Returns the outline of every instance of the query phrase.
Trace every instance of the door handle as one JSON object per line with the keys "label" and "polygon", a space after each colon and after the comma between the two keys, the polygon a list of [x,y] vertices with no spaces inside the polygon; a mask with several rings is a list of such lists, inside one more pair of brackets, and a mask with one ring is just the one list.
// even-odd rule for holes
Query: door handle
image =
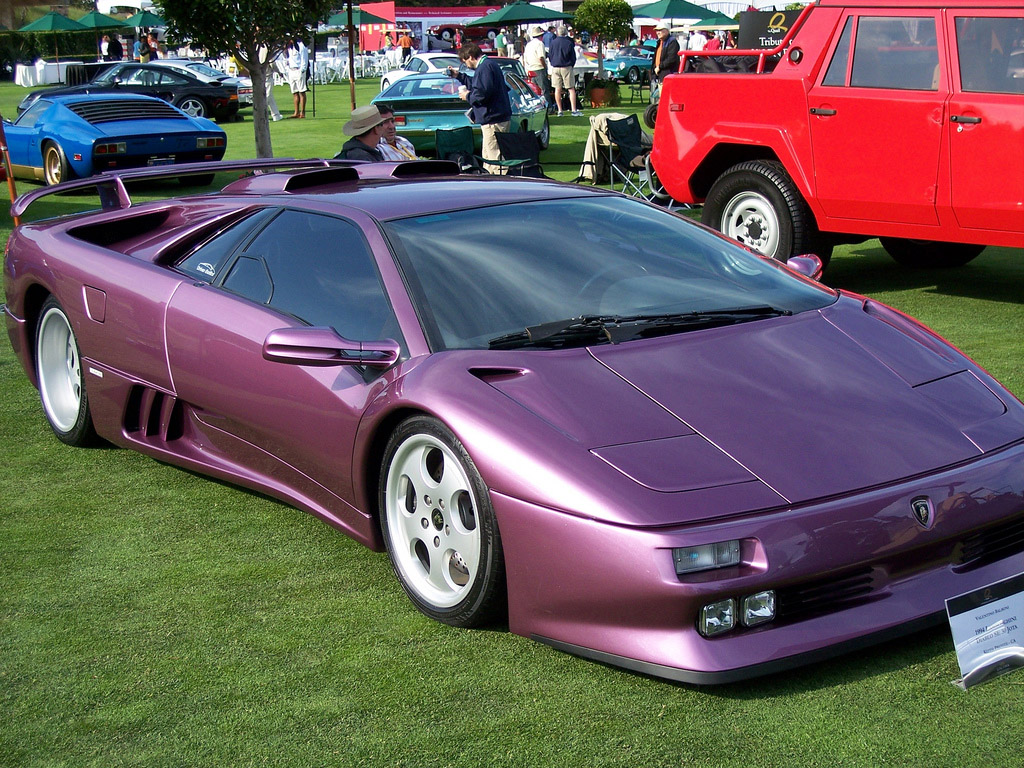
{"label": "door handle", "polygon": [[832,116],[838,113],[835,109],[825,108],[821,108],[813,107],[809,109],[811,115],[828,116]]}
{"label": "door handle", "polygon": [[952,123],[967,124],[978,124],[982,122],[982,117],[971,117],[959,115],[952,115],[950,119]]}

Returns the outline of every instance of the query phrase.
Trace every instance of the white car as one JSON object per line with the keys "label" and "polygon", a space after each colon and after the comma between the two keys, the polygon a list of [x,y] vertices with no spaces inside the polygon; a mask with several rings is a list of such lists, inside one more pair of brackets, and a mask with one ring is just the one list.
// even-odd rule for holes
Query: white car
{"label": "white car", "polygon": [[205,82],[218,82],[237,85],[239,107],[251,107],[253,103],[252,82],[249,77],[234,77],[214,68],[203,62],[187,59],[178,59],[165,58],[151,60],[151,64],[163,66],[185,72]]}
{"label": "white car", "polygon": [[413,55],[399,68],[385,73],[381,78],[381,92],[398,80],[410,74],[438,72],[443,71],[448,67],[459,68],[460,62],[457,55],[450,53],[423,53]]}

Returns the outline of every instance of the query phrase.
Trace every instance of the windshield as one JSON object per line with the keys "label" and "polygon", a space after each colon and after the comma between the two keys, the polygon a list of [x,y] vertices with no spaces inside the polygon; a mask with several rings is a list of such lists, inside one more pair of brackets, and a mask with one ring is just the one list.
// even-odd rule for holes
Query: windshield
{"label": "windshield", "polygon": [[[550,324],[555,331],[564,331],[572,319],[631,327],[648,316],[665,332],[686,332],[709,326],[687,319],[695,313],[726,315],[730,321],[758,321],[823,307],[835,301],[837,296],[827,288],[796,278],[778,264],[762,259],[680,217],[633,199],[610,196],[507,204],[390,221],[383,225],[407,276],[434,349],[501,347],[509,334],[516,334]],[[626,338],[621,334],[574,334],[580,344],[616,343]],[[687,314],[686,323],[670,316]]]}

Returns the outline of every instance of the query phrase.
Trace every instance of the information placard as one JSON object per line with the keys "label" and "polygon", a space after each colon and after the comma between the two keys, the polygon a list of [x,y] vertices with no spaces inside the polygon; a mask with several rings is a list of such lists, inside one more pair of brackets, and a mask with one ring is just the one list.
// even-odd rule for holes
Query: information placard
{"label": "information placard", "polygon": [[980,589],[946,600],[946,608],[962,677],[953,683],[965,689],[1024,666],[1024,590],[1024,573]]}

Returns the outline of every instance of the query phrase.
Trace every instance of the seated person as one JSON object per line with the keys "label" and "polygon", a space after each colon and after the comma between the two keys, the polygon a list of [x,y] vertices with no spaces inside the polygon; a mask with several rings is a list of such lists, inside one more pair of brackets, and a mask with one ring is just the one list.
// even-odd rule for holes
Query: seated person
{"label": "seated person", "polygon": [[355,109],[351,113],[350,118],[344,125],[342,130],[345,135],[353,137],[346,141],[341,150],[334,158],[338,159],[377,161],[383,161],[384,157],[378,148],[380,140],[384,133],[384,118],[375,105],[369,105]]}
{"label": "seated person", "polygon": [[393,110],[389,105],[378,103],[377,107],[384,121],[382,125],[383,129],[383,135],[377,147],[384,159],[397,161],[402,160],[419,159],[413,144],[406,138],[397,134]]}

